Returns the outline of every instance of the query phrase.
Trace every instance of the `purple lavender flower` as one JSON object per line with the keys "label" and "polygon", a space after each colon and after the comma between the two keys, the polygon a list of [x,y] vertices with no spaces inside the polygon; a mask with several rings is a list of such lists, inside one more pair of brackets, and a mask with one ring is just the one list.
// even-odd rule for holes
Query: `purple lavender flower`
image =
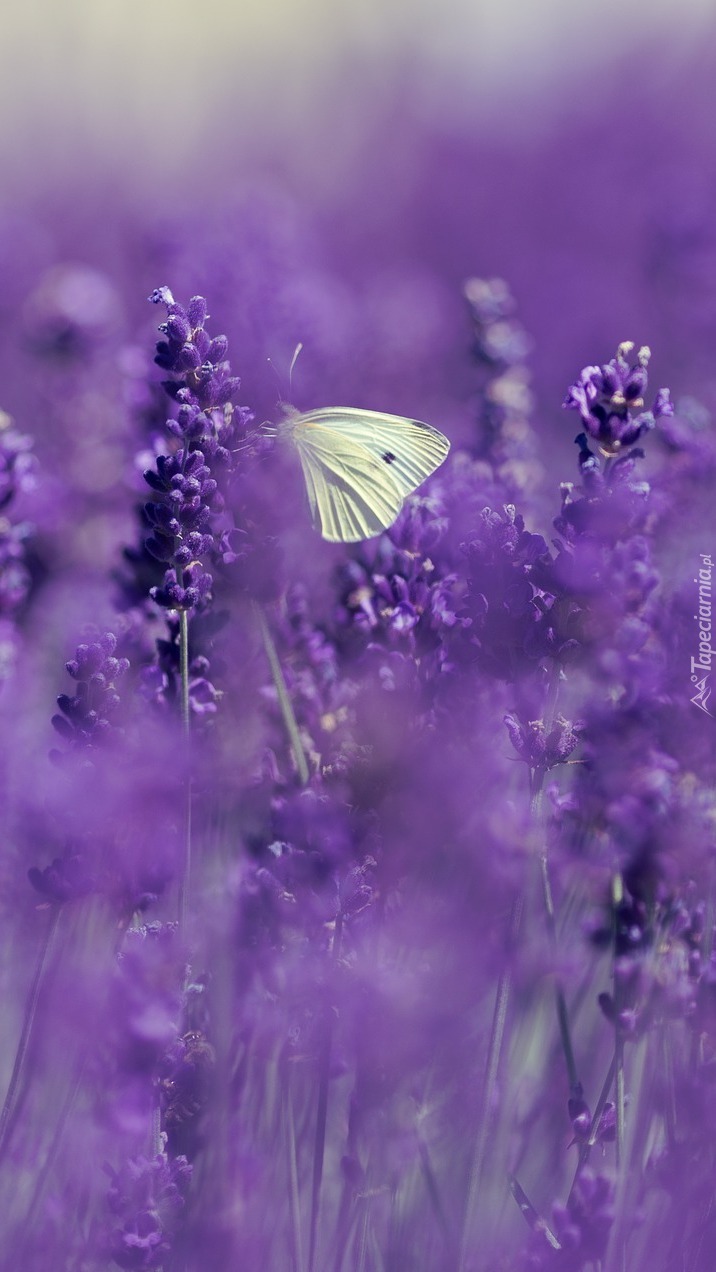
{"label": "purple lavender flower", "polygon": [[411,667],[427,687],[448,655],[442,636],[464,622],[456,614],[455,575],[436,568],[431,555],[445,529],[440,504],[427,496],[410,502],[393,533],[381,537],[374,547],[364,547],[342,570],[338,581],[341,597],[337,618],[338,626],[337,637],[344,655],[353,656],[362,653],[380,655],[381,674],[388,685],[394,675]]}
{"label": "purple lavender flower", "polygon": [[130,664],[127,659],[114,657],[118,639],[111,633],[96,634],[95,639],[78,645],[75,657],[66,664],[67,671],[77,683],[77,692],[72,696],[61,694],[57,700],[62,714],[52,717],[52,723],[57,732],[72,745],[83,749],[96,747],[110,742],[116,734],[117,728],[114,722],[121,701],[116,689],[116,681],[126,674]]}
{"label": "purple lavender flower", "polygon": [[32,440],[14,428],[8,416],[0,411],[0,509],[5,510],[18,494],[35,488],[37,462],[32,451]]}
{"label": "purple lavender flower", "polygon": [[145,718],[140,733],[138,715],[126,683],[122,699],[118,690],[129,669],[128,659],[116,657],[117,639],[113,633],[90,629],[66,667],[78,686],[75,695],[61,694],[57,700],[62,714],[52,716],[52,725],[67,745],[65,751],[51,750],[48,757],[55,762],[54,772],[45,778],[42,801],[33,803],[28,811],[28,843],[34,855],[38,842],[53,855],[48,867],[31,867],[28,875],[34,888],[47,900],[58,903],[96,893],[105,894],[122,915],[147,909],[166,888],[176,869],[176,827],[166,813],[176,798],[165,781],[167,738]]}
{"label": "purple lavender flower", "polygon": [[536,1261],[530,1265],[537,1268],[563,1268],[573,1272],[580,1272],[591,1264],[604,1258],[615,1213],[613,1181],[603,1174],[596,1175],[586,1170],[579,1175],[566,1206],[554,1206],[554,1228],[561,1247],[558,1253],[548,1249],[544,1262]]}
{"label": "purple lavender flower", "polygon": [[547,770],[566,761],[578,745],[580,735],[584,730],[584,726],[567,720],[561,715],[557,716],[552,727],[548,732],[542,720],[532,721],[525,725],[513,713],[509,713],[503,718],[516,753],[533,769]]}
{"label": "purple lavender flower", "polygon": [[206,302],[200,297],[193,297],[186,310],[175,302],[168,288],[160,288],[149,297],[153,303],[166,305],[169,317],[160,327],[167,339],[158,343],[155,362],[176,377],[163,383],[167,392],[179,405],[178,418],[168,422],[168,428],[183,444],[171,455],[158,457],[155,469],[144,474],[156,497],[144,507],[151,533],[145,544],[152,555],[167,565],[163,586],[151,589],[152,598],[163,607],[175,610],[197,610],[210,593],[213,579],[201,559],[218,550],[216,519],[225,506],[219,483],[223,471],[232,468],[232,448],[252,417],[245,408],[235,408],[232,403],[241,382],[230,374],[225,336],[210,338],[203,327],[207,316]]}
{"label": "purple lavender flower", "polygon": [[[169,639],[158,639],[156,643],[156,661],[142,669],[140,676],[139,691],[144,698],[162,708],[176,708],[181,674],[180,661],[179,623],[169,620],[168,625]],[[205,655],[199,654],[191,658],[188,667],[188,691],[192,717],[198,720],[205,716],[209,717],[215,713],[222,695],[207,676],[211,665]],[[195,643],[200,644],[202,632],[197,633],[196,626],[193,635]]]}
{"label": "purple lavender flower", "polygon": [[34,889],[47,901],[60,903],[90,894],[96,889],[97,881],[86,853],[82,853],[82,845],[70,843],[62,857],[56,857],[50,865],[41,870],[33,866],[28,871],[28,878]]}
{"label": "purple lavender flower", "polygon": [[[167,306],[168,316],[160,328],[166,338],[158,343],[155,362],[174,377],[163,382],[164,389],[178,404],[177,416],[168,420],[165,428],[178,442],[169,454],[157,456],[155,466],[143,475],[155,495],[144,507],[144,519],[151,531],[141,550],[128,550],[124,555],[132,575],[121,580],[124,602],[135,609],[133,628],[139,635],[145,595],[167,611],[168,637],[157,640],[157,664],[142,671],[143,695],[166,705],[188,694],[189,709],[198,718],[214,713],[220,694],[210,678],[209,656],[216,634],[227,621],[227,613],[215,604],[217,585],[223,597],[236,585],[263,599],[274,596],[277,555],[275,537],[260,527],[261,511],[244,473],[270,445],[270,438],[250,430],[251,412],[233,403],[239,386],[226,357],[228,344],[225,336],[211,338],[205,330],[207,311],[205,299],[195,296],[185,309],[176,303],[167,287],[154,291],[149,300]],[[191,665],[181,670],[182,628],[191,616]],[[158,580],[157,567],[165,567]]]}
{"label": "purple lavender flower", "polygon": [[500,513],[487,507],[482,511],[481,522],[465,545],[467,588],[467,612],[471,623],[468,639],[485,671],[494,676],[513,682],[534,673],[545,659],[569,648],[573,637],[567,633],[559,640],[551,610],[549,594],[542,596],[545,562],[550,561],[547,545],[543,537],[526,531],[524,519],[512,505],[506,505]]}
{"label": "purple lavender flower", "polygon": [[206,1133],[203,1127],[205,1110],[211,1095],[215,1075],[216,1053],[202,1030],[191,1029],[175,1040],[162,1057],[160,1083],[162,1110],[162,1122],[167,1138],[168,1149],[173,1158],[182,1157],[191,1160],[206,1146]]}
{"label": "purple lavender flower", "polygon": [[33,533],[33,527],[27,522],[10,520],[6,512],[18,496],[34,488],[36,465],[31,440],[13,427],[9,417],[0,411],[0,509],[3,513],[0,523],[0,684],[9,678],[15,666],[18,650],[18,634],[16,624],[31,591],[32,579],[28,559],[28,541]]}
{"label": "purple lavender flower", "polygon": [[183,1157],[169,1159],[164,1151],[152,1158],[139,1156],[129,1161],[118,1171],[107,1165],[106,1170],[110,1177],[109,1204],[115,1217],[111,1232],[106,1235],[106,1252],[116,1265],[125,1269],[161,1269],[171,1251],[171,1237],[180,1217],[191,1174],[191,1168]]}
{"label": "purple lavender flower", "polygon": [[501,279],[488,280],[472,278],[465,285],[464,292],[473,329],[473,354],[480,378],[477,406],[480,435],[475,449],[479,455],[490,462],[503,495],[511,501],[518,496],[534,500],[544,477],[544,469],[539,459],[539,439],[530,419],[534,404],[527,358],[534,344],[515,315],[516,304],[506,283]]}
{"label": "purple lavender flower", "polygon": [[631,342],[623,342],[610,362],[600,367],[585,367],[578,380],[569,389],[563,404],[566,408],[578,410],[588,435],[597,442],[603,454],[613,456],[626,447],[632,446],[648,431],[653,428],[660,417],[674,414],[668,390],[661,389],[657,394],[652,411],[644,410],[644,398],[648,382],[647,370],[652,351],[646,346],[639,349],[635,363],[631,364],[626,360],[634,347]]}
{"label": "purple lavender flower", "polygon": [[36,353],[63,362],[79,361],[89,351],[110,337],[116,337],[119,311],[119,298],[109,278],[98,270],[79,264],[57,265],[47,271],[25,303],[23,315],[25,335]]}

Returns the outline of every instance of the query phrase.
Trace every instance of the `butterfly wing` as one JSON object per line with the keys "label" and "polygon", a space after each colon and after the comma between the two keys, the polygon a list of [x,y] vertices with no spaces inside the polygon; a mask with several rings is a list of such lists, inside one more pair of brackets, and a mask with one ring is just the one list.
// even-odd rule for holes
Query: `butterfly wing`
{"label": "butterfly wing", "polygon": [[292,424],[300,423],[291,432],[302,466],[314,525],[324,538],[333,542],[356,542],[379,534],[394,522],[402,506],[404,496],[393,479],[390,467],[380,462],[364,447],[347,437],[311,420],[308,427],[300,427],[305,417],[294,417]]}
{"label": "butterfly wing", "polygon": [[359,446],[381,464],[390,469],[391,479],[404,498],[415,490],[445,460],[451,445],[444,435],[430,425],[405,417],[352,408],[332,407],[313,411],[297,417],[299,423],[325,429]]}
{"label": "butterfly wing", "polygon": [[375,536],[393,524],[401,509],[404,498],[415,490],[444,460],[449,450],[449,442],[439,431],[426,424],[402,417],[352,408],[331,407],[301,414],[291,412],[279,431],[291,438],[299,452],[315,527],[330,542],[354,542]]}

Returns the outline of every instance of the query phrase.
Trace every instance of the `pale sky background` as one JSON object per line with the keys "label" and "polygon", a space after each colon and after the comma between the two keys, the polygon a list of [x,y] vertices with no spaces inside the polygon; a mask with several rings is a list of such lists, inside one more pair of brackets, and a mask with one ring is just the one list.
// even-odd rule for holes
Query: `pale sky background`
{"label": "pale sky background", "polygon": [[[599,68],[633,45],[636,60],[648,59],[651,45],[667,28],[672,59],[677,66],[696,56],[716,24],[716,0],[550,0],[306,0],[272,3],[218,0],[5,0],[0,19],[0,153],[7,178],[12,171],[34,180],[56,167],[61,174],[64,157],[84,147],[89,157],[131,164],[157,156],[165,171],[180,167],[183,158],[204,136],[209,118],[236,141],[261,134],[267,123],[289,138],[312,126],[311,105],[330,81],[328,104],[344,110],[352,89],[338,67],[369,68],[378,102],[396,57],[418,77],[421,108],[429,112],[492,109],[500,97],[518,93],[528,102],[530,91],[574,77],[579,87],[575,107],[599,94]],[[372,94],[359,94],[363,112]]]}

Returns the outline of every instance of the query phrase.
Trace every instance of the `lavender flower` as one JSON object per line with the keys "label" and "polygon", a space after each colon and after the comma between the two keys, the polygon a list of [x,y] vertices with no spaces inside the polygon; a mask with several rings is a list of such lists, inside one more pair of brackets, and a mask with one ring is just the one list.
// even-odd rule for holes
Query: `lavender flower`
{"label": "lavender flower", "polygon": [[491,463],[498,483],[510,500],[520,496],[534,498],[544,478],[544,470],[539,458],[539,440],[529,418],[534,405],[527,359],[533,343],[515,315],[516,305],[505,280],[472,278],[466,283],[464,291],[473,328],[473,354],[480,377],[480,390],[477,400],[480,435],[476,452]]}
{"label": "lavender flower", "polygon": [[167,392],[180,405],[177,421],[169,421],[168,428],[183,444],[171,455],[158,457],[155,471],[144,474],[156,497],[144,507],[152,532],[145,544],[152,555],[168,565],[162,586],[150,590],[154,601],[166,608],[176,610],[196,610],[210,593],[213,578],[200,559],[219,550],[215,520],[224,508],[219,479],[222,469],[230,468],[233,461],[231,448],[251,418],[246,408],[234,409],[232,402],[241,382],[230,375],[230,366],[226,360],[227,342],[224,336],[210,338],[204,328],[208,310],[202,297],[194,297],[186,310],[174,302],[169,288],[160,288],[149,297],[153,303],[166,305],[169,317],[160,327],[167,339],[157,345],[156,363],[176,377],[163,383]]}
{"label": "lavender flower", "polygon": [[62,714],[52,717],[52,723],[57,732],[76,748],[93,748],[111,741],[118,727],[113,723],[120,703],[115,682],[128,672],[129,664],[127,658],[115,658],[117,638],[107,631],[92,641],[78,645],[75,657],[66,664],[67,671],[77,683],[77,692],[72,697],[62,693],[57,700]]}
{"label": "lavender flower", "polygon": [[0,509],[3,515],[0,524],[0,684],[11,675],[17,657],[17,634],[15,625],[29,595],[32,583],[28,560],[27,542],[34,531],[28,522],[12,522],[7,515],[7,511],[18,496],[34,488],[36,464],[30,439],[16,430],[7,415],[0,411]]}
{"label": "lavender flower", "polygon": [[46,272],[25,303],[23,317],[26,337],[36,353],[59,362],[76,362],[107,339],[116,337],[118,322],[118,296],[109,278],[101,272],[87,266],[65,264],[56,266]]}
{"label": "lavender flower", "polygon": [[158,1269],[163,1267],[171,1250],[171,1237],[181,1212],[192,1169],[182,1157],[171,1160],[162,1152],[153,1158],[138,1157],[125,1164],[120,1172],[106,1166],[111,1180],[109,1204],[115,1217],[113,1228],[106,1238],[107,1254],[117,1266],[127,1269]]}
{"label": "lavender flower", "polygon": [[533,721],[526,725],[522,724],[514,714],[508,713],[505,717],[505,724],[516,752],[531,768],[547,770],[556,765],[566,762],[577,746],[584,727],[578,723],[574,724],[558,714],[551,729],[548,733],[542,720]]}
{"label": "lavender flower", "polygon": [[541,593],[547,589],[539,587],[544,571],[539,569],[548,558],[548,548],[543,537],[526,531],[524,519],[512,505],[505,505],[501,513],[485,507],[479,525],[463,548],[467,559],[467,602],[471,625],[468,638],[485,670],[490,674],[513,682],[533,673],[546,657],[569,649],[574,638],[566,631],[561,640],[554,630],[554,617],[551,611],[549,594],[544,600]]}
{"label": "lavender flower", "polygon": [[651,355],[650,349],[645,346],[639,349],[635,365],[626,361],[634,346],[632,342],[623,342],[610,362],[600,367],[588,367],[583,370],[578,381],[570,387],[563,404],[566,408],[578,410],[588,435],[597,442],[603,454],[611,456],[619,453],[623,448],[632,446],[647,432],[654,427],[658,418],[674,414],[668,390],[661,389],[657,394],[652,411],[644,410],[644,396],[647,385],[647,370]]}
{"label": "lavender flower", "polygon": [[534,1251],[527,1261],[529,1269],[564,1269],[569,1272],[580,1272],[605,1256],[615,1212],[613,1182],[606,1176],[583,1171],[576,1182],[567,1205],[554,1208],[554,1231],[559,1245],[556,1250],[542,1237],[540,1252]]}

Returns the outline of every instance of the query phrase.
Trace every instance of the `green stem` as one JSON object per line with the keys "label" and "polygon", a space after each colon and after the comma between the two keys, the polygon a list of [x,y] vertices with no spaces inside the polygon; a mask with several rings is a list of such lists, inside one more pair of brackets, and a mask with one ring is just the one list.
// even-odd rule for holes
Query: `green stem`
{"label": "green stem", "polygon": [[447,1257],[449,1257],[450,1265],[454,1266],[454,1257],[456,1252],[454,1236],[447,1218],[429,1151],[422,1136],[419,1131],[417,1137],[422,1172],[427,1192],[445,1244]]}
{"label": "green stem", "polygon": [[[179,884],[179,894],[178,903],[180,931],[185,931],[188,910],[192,860],[192,786],[190,769],[188,768],[185,786],[184,845],[184,862]],[[185,760],[189,765],[190,735],[189,655],[189,621],[187,611],[180,612],[180,693],[182,726],[185,742]]]}
{"label": "green stem", "polygon": [[301,1226],[296,1138],[294,1114],[289,1071],[285,1072],[285,1111],[287,1131],[289,1163],[289,1194],[293,1256],[294,1272],[304,1272]]}
{"label": "green stem", "polygon": [[50,953],[56,932],[61,911],[57,905],[51,912],[49,923],[40,949],[28,996],[24,1018],[8,1088],[0,1117],[0,1156],[2,1156],[14,1122],[13,1116],[18,1090],[24,1075],[24,1069],[31,1038],[39,1000],[42,991]]}
{"label": "green stem", "polygon": [[580,1174],[589,1157],[591,1150],[596,1142],[598,1130],[603,1111],[606,1105],[614,1080],[616,1068],[616,1060],[613,1055],[592,1118],[588,1137],[585,1143],[580,1146],[578,1163],[570,1190],[569,1199],[571,1198]]}
{"label": "green stem", "polygon": [[291,747],[297,771],[301,785],[306,786],[310,777],[308,765],[301,740],[297,722],[275,645],[263,610],[258,603],[254,601],[254,608],[277,695],[279,705]]}
{"label": "green stem", "polygon": [[[624,1039],[622,1027],[619,1021],[619,1013],[621,1005],[621,992],[614,976],[615,1046],[614,1058],[615,1062],[616,1137],[616,1165],[619,1172],[624,1161],[625,1111],[624,1061]],[[616,873],[612,882],[612,901],[615,926],[617,918],[617,910],[623,899],[623,884],[621,873]]]}
{"label": "green stem", "polygon": [[508,1181],[512,1195],[525,1221],[533,1232],[540,1231],[548,1245],[557,1252],[562,1248],[558,1239],[544,1219],[538,1213],[516,1177],[511,1175]]}
{"label": "green stem", "polygon": [[181,715],[184,732],[188,735],[190,730],[189,667],[189,659],[188,614],[187,610],[180,610],[180,668],[181,690]]}
{"label": "green stem", "polygon": [[[86,1061],[83,1054],[80,1059],[73,1079],[68,1088],[53,1134],[46,1157],[36,1177],[24,1224],[24,1242],[27,1242],[33,1230],[37,1207],[42,1198],[47,1181],[55,1165],[63,1141],[66,1128],[80,1089]],[[23,1243],[19,1253],[25,1248]]]}
{"label": "green stem", "polygon": [[618,1170],[622,1166],[624,1158],[625,1118],[624,1052],[624,1042],[621,1028],[617,1025],[615,1033],[616,1119],[616,1163]]}
{"label": "green stem", "polygon": [[508,956],[499,978],[493,1014],[481,1105],[480,1123],[470,1170],[459,1262],[460,1272],[464,1269],[467,1256],[471,1215],[480,1191],[489,1131],[491,1124],[508,1010],[512,986],[512,954],[517,942],[521,925],[524,905],[524,899],[521,892],[512,903],[509,925]]}
{"label": "green stem", "polygon": [[[566,1065],[570,1088],[575,1087],[579,1081],[571,1035],[566,999],[561,983],[555,978],[554,990],[556,1009],[561,1043]],[[539,861],[541,885],[549,935],[555,955],[557,948],[556,919],[546,854],[541,851]]]}
{"label": "green stem", "polygon": [[[615,1226],[614,1265],[618,1272],[626,1272],[626,1239],[624,1229],[624,1201],[627,1179],[625,1149],[625,1085],[624,1062],[624,1033],[619,1018],[622,996],[615,974],[614,980],[615,1038],[614,1060],[615,1070],[616,1135],[615,1150],[615,1160],[617,1175],[619,1180],[618,1189],[622,1201],[620,1219]],[[612,882],[612,901],[615,929],[614,961],[616,965],[616,928],[618,907],[623,898],[623,881],[620,873],[616,873]]]}
{"label": "green stem", "polygon": [[[578,1085],[579,1080],[572,1042],[568,1011],[564,991],[559,979],[555,977],[554,988],[555,1002],[560,1039],[565,1061],[570,1089]],[[542,848],[539,854],[539,873],[549,938],[555,959],[558,947],[556,916],[550,879],[546,849]],[[531,811],[534,818],[539,821],[541,814],[542,791],[545,774],[545,770],[535,770],[531,775]]]}
{"label": "green stem", "polygon": [[[618,1171],[614,1204],[615,1215],[605,1267],[616,1272],[624,1272],[627,1267],[627,1244],[635,1229],[633,1217],[638,1208],[638,1198],[642,1182],[641,1168],[646,1156],[646,1145],[656,1125],[660,1136],[663,1130],[662,1115],[652,1115],[657,1103],[653,1096],[656,1083],[661,1089],[662,1077],[659,1059],[655,1060],[650,1088],[646,1091],[644,1076],[647,1056],[653,1045],[653,1036],[645,1035],[635,1043],[630,1064],[631,1082],[634,1100],[630,1107],[630,1115],[628,1125],[623,1116],[624,1067],[622,1062],[622,1119],[621,1132],[619,1125],[619,1077],[617,1049],[615,1045],[615,1068],[617,1079],[617,1125]],[[643,1111],[648,1110],[647,1118],[640,1117],[640,1106]],[[622,1049],[625,1040],[622,1034],[621,1040]],[[673,1266],[667,1259],[665,1266]]]}
{"label": "green stem", "polygon": [[370,1197],[369,1195],[364,1198],[362,1215],[360,1219],[360,1232],[357,1267],[357,1272],[366,1272],[366,1266],[370,1212]]}
{"label": "green stem", "polygon": [[[325,1149],[333,1025],[333,1012],[329,1003],[325,1014],[320,1059],[318,1097],[314,1146],[312,1184],[308,1272],[314,1271]],[[337,963],[340,953],[342,934],[342,917],[340,911],[336,919],[333,941],[331,948],[331,962]]]}

